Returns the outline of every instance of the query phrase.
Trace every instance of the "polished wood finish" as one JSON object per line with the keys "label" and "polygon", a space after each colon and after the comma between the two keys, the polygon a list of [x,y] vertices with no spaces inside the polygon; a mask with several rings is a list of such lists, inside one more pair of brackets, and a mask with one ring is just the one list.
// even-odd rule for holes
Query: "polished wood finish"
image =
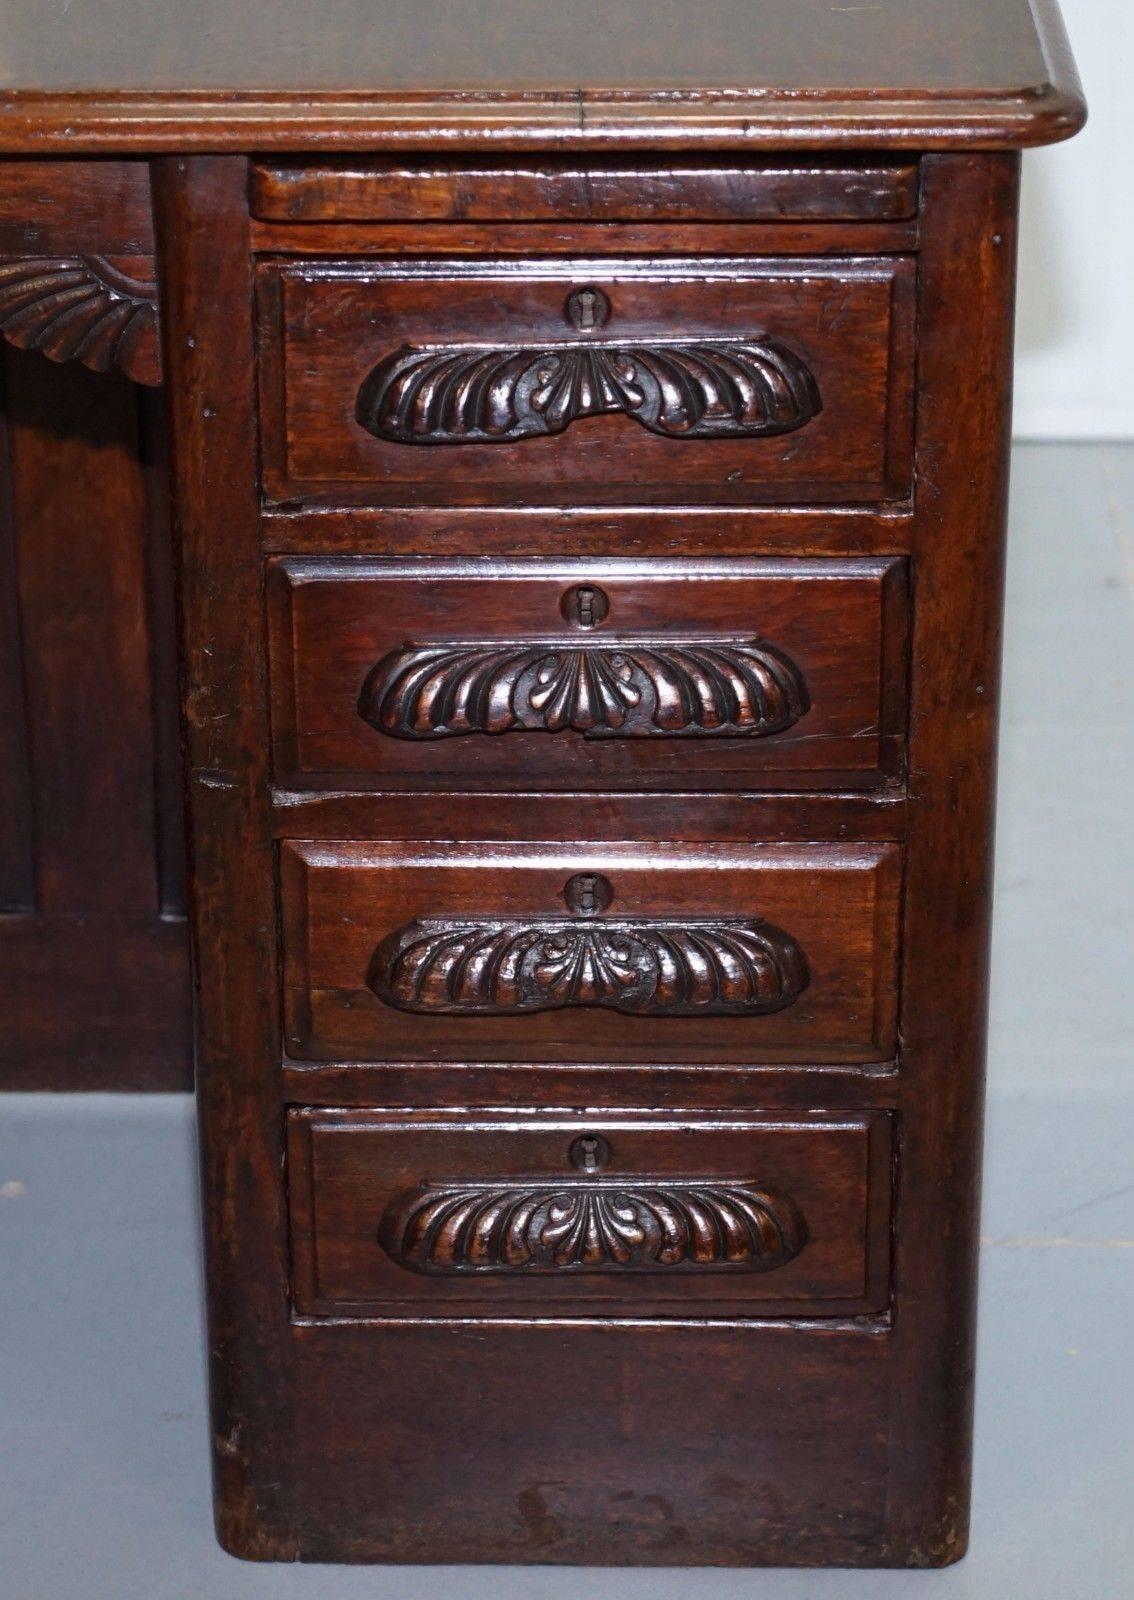
{"label": "polished wood finish", "polygon": [[[771,560],[813,560],[833,584],[876,551],[875,572],[884,572],[890,599],[883,604],[881,680],[900,686],[908,669],[916,686],[932,653],[917,650],[922,572],[937,572],[940,641],[934,693],[950,694],[952,559],[959,541],[947,503],[961,412],[978,383],[983,427],[1006,393],[1004,297],[1010,288],[1016,165],[1011,158],[942,157],[926,168],[927,180],[947,186],[936,227],[954,240],[964,233],[961,213],[987,218],[987,274],[946,289],[944,258],[920,247],[934,235],[924,193],[916,253],[921,316],[937,314],[939,338],[922,338],[916,352],[921,393],[916,448],[936,452],[891,500],[853,513],[845,502],[827,513],[804,505],[818,473],[782,487],[783,509],[761,505],[749,484],[734,505],[705,508],[706,475],[693,473],[684,496],[703,505],[650,507],[649,487],[622,489],[625,506],[540,504],[550,470],[520,452],[567,447],[573,429],[553,439],[520,438],[491,445],[406,443],[384,446],[437,462],[436,483],[415,502],[374,511],[343,506],[345,491],[337,485],[325,508],[282,497],[274,465],[286,411],[273,364],[277,323],[261,318],[265,487],[270,496],[263,543],[282,559],[269,566],[278,755],[275,831],[280,840],[286,1062],[281,1095],[363,1126],[386,1114],[372,1107],[477,1105],[514,1115],[517,1105],[542,1111],[602,1105],[608,1118],[639,1105],[647,1119],[677,1109],[685,1120],[712,1107],[723,1119],[794,1111],[893,1114],[897,1162],[896,1257],[885,1307],[844,1322],[796,1311],[791,1391],[811,1360],[817,1381],[839,1400],[827,1422],[823,1466],[813,1461],[788,1517],[798,1541],[790,1547],[750,1501],[745,1526],[726,1531],[702,1504],[697,1536],[682,1545],[682,1559],[828,1560],[916,1564],[953,1560],[964,1546],[956,1507],[966,1500],[957,1475],[966,1460],[968,1365],[953,1368],[932,1353],[948,1339],[949,1309],[938,1305],[919,1334],[904,1297],[932,1296],[944,1254],[966,1233],[973,1191],[957,1197],[948,1227],[935,1237],[925,1204],[915,1255],[903,1241],[907,1164],[930,1162],[935,1179],[924,1168],[922,1182],[946,1186],[950,1123],[922,1113],[939,1095],[979,1081],[978,1024],[946,1051],[910,1009],[897,981],[899,902],[935,931],[919,957],[923,983],[955,1014],[962,1004],[951,976],[961,964],[982,958],[979,922],[942,923],[927,875],[915,876],[904,861],[911,823],[902,792],[904,714],[891,724],[898,737],[881,787],[844,798],[838,794],[693,797],[685,759],[677,767],[684,791],[599,796],[593,772],[560,792],[502,793],[500,761],[510,739],[541,740],[553,762],[556,750],[597,747],[584,730],[443,734],[416,742],[402,733],[384,736],[399,753],[425,749],[431,762],[468,761],[459,754],[480,744],[486,753],[427,792],[417,777],[406,792],[376,789],[374,776],[355,763],[298,774],[288,744],[301,726],[322,740],[349,725],[354,739],[381,739],[381,695],[374,705],[364,688],[385,657],[377,643],[332,668],[333,647],[360,632],[358,606],[312,613],[310,625],[297,631],[295,607],[310,604],[296,575],[310,576],[312,596],[357,593],[359,584],[378,584],[395,597],[408,575],[422,580],[405,606],[433,606],[453,638],[481,639],[469,623],[475,584],[510,583],[508,604],[495,612],[514,625],[540,581],[540,569],[516,563],[516,549],[562,571],[564,539],[571,559],[564,582],[546,585],[543,615],[559,609],[558,640],[574,606],[589,589],[591,632],[601,631],[625,601],[603,581],[631,556],[682,592],[682,562],[728,552],[721,570],[756,583]],[[352,1210],[351,1183],[335,1202],[344,1228],[358,1240],[343,1259],[353,1263],[323,1310],[303,1265],[313,1211],[294,1220],[299,1280],[314,1297],[304,1300],[296,1331],[310,1342],[336,1329],[333,1359],[306,1343],[299,1410],[312,1431],[300,1454],[308,1491],[303,1506],[319,1519],[303,1536],[303,1549],[358,1557],[427,1554],[431,1560],[452,1549],[439,1534],[406,1540],[392,1508],[405,1501],[406,1452],[395,1492],[385,1463],[395,1422],[363,1406],[345,1408],[346,1385],[359,1383],[362,1349],[347,1342],[350,1321],[375,1361],[384,1348],[377,1330],[411,1330],[415,1343],[400,1350],[404,1361],[444,1359],[429,1350],[427,1332],[438,1286],[461,1277],[416,1260],[400,1267],[421,1310],[391,1312],[360,1287],[394,1267],[382,1265],[382,1232],[397,1251],[439,1187],[480,1216],[539,1173],[482,1173],[470,1158],[462,1168],[419,1158],[412,1182]],[[581,1465],[553,1420],[561,1414],[542,1371],[525,1376],[525,1403],[543,1418],[539,1440],[484,1473],[485,1452],[478,1452],[476,1475],[461,1475],[445,1498],[445,1527],[460,1530],[464,1555],[586,1559],[590,1534],[573,1519],[590,1507]],[[730,967],[717,953],[736,923],[754,917],[776,932],[770,973],[794,950],[802,957],[808,978],[775,1010],[760,1010],[734,943]],[[613,1396],[591,1354],[612,1331],[611,1321],[570,1314],[562,1319],[568,1372],[590,1386],[585,1426],[608,1468],[623,1460],[606,1414]],[[539,1542],[511,1511],[553,1438],[568,1510]],[[678,959],[659,1007],[660,989],[635,954],[650,938],[672,945],[681,930],[701,938],[706,987],[694,990]],[[881,1392],[845,1340],[865,1339],[893,1373],[910,1371],[926,1412],[938,1417],[931,1439],[919,1435],[900,1384],[885,1379]],[[522,468],[522,505],[514,492],[478,490],[474,496],[462,465],[469,451],[494,450]],[[622,1517],[600,1514],[604,1560],[612,1549],[636,1560],[672,1560],[674,1551]],[[453,1439],[474,1417],[454,1388],[469,1376],[464,1362],[427,1416],[434,1439]],[[563,908],[573,878],[608,880],[612,902],[591,912],[583,936]],[[325,258],[261,268],[261,282],[338,272],[345,283],[374,282],[374,267],[331,268]],[[350,1461],[351,1497],[365,1485],[368,1507],[384,1506],[381,1529],[369,1509],[364,1516],[345,1498],[343,1474],[318,1467],[320,1441],[333,1436]],[[631,418],[596,416],[571,427],[592,430],[600,458],[619,462]],[[531,1330],[524,1309],[471,1322],[442,1318],[457,1338],[465,1325],[481,1328],[491,1343]],[[998,550],[1001,507],[969,503],[964,538]],[[324,318],[297,382],[312,382],[339,336],[336,318]],[[453,564],[440,570],[404,564],[424,538]],[[911,556],[914,646],[906,658],[901,603]],[[784,1324],[755,1305],[747,1332],[774,1341]],[[962,772],[935,790],[937,806],[975,804],[957,788]],[[299,717],[296,685],[341,672],[333,693],[308,691]],[[845,1543],[820,1508],[837,1502],[857,1531]],[[939,737],[948,762],[949,736],[910,721],[911,752]],[[671,1183],[660,1214],[680,1203],[675,1183],[696,1184],[698,1172],[653,1174]],[[593,966],[562,979],[555,963],[582,946]],[[381,357],[360,329],[357,386]],[[849,1473],[881,1521],[862,1520],[845,1488]],[[649,1235],[659,1213],[627,1197],[627,1214]],[[482,761],[491,806],[450,790],[474,783]],[[672,1326],[673,1352],[683,1359],[683,1383],[699,1357]],[[697,441],[664,439],[666,474]],[[690,603],[700,617],[714,592],[703,571]],[[805,716],[775,734],[742,743],[746,753],[805,727]],[[697,1390],[703,1415],[729,1434],[708,1391]],[[755,1435],[770,1440],[776,1407],[767,1398]],[[608,293],[598,272],[557,282]],[[873,1458],[866,1445],[885,1416],[885,1453]],[[588,581],[584,550],[612,564]],[[644,1393],[633,1400],[636,1430],[649,1427]],[[385,654],[415,642],[409,618]],[[700,1015],[683,1011],[692,993],[711,995]],[[983,783],[991,753],[986,743],[971,777]],[[510,284],[542,281],[522,262]],[[862,622],[844,620],[844,655]],[[653,1339],[658,1318],[629,1319]],[[949,253],[949,272],[965,272],[963,251]],[[994,430],[979,449],[997,455],[1003,450]],[[380,1181],[381,1165],[363,1164],[366,1183]],[[621,748],[648,751],[649,738],[626,739]],[[950,885],[959,907],[969,893],[962,879]],[[834,1497],[827,1469],[842,1473],[844,1487]],[[859,1401],[870,1405],[871,1422],[854,1421]],[[505,953],[498,967],[469,952]],[[319,1178],[310,1179],[311,1204],[318,1210]],[[749,449],[780,448],[776,440],[751,441]],[[455,1234],[452,1249],[470,1249],[469,1236]],[[295,1154],[297,1176],[309,1170],[302,1150]],[[914,805],[928,808],[925,791],[914,786]],[[846,1392],[847,1373],[858,1372],[853,1395]],[[348,319],[349,295],[334,303]],[[935,395],[933,416],[926,416],[926,395]],[[774,1284],[774,1272],[747,1281]],[[900,356],[911,375],[914,352]],[[704,442],[714,452],[722,441]]]}
{"label": "polished wood finish", "polygon": [[[191,1034],[171,562],[162,407],[157,397],[80,370],[118,368],[149,385],[159,376],[149,166],[146,161],[30,160],[5,162],[0,183],[0,333],[17,348],[4,353],[3,513],[0,517],[0,952],[0,1085],[22,1089],[185,1089],[191,1086]],[[118,287],[131,276],[150,283],[134,310]]]}
{"label": "polished wood finish", "polygon": [[[662,799],[657,793],[572,793],[569,804],[581,839],[617,842],[655,830],[664,835],[667,826],[680,820],[682,837],[689,842],[710,844],[750,834],[761,842],[806,842],[823,837],[886,842],[903,837],[908,806],[904,791],[887,789],[850,795],[809,793],[703,794],[681,790]],[[530,841],[544,831],[551,811],[546,794],[405,791],[391,796],[362,790],[329,792],[275,788],[273,826],[278,838],[436,840],[440,833],[473,842]]]}
{"label": "polished wood finish", "polygon": [[828,0],[708,0],[691,23],[685,0],[621,0],[617,7],[579,0],[533,9],[528,0],[498,0],[448,11],[443,28],[425,26],[415,0],[334,0],[316,10],[294,0],[277,10],[274,29],[251,29],[241,0],[218,0],[206,25],[176,0],[156,0],[139,30],[133,0],[73,0],[61,25],[47,29],[33,10],[10,18],[0,83],[0,149],[44,154],[169,150],[382,151],[657,149],[823,150],[997,148],[1065,139],[1082,125],[1084,105],[1054,0],[949,0],[887,0],[833,11]]}
{"label": "polished wood finish", "polygon": [[907,586],[901,560],[830,562],[628,563],[393,563],[291,559],[269,565],[274,767],[277,784],[424,789],[730,789],[756,786],[865,788],[900,775],[904,729]]}
{"label": "polished wood finish", "polygon": [[109,258],[104,256],[22,257],[0,262],[0,334],[19,348],[40,351],[54,361],[78,360],[95,372],[105,372],[115,365],[137,382],[157,387],[162,381],[157,339],[157,291],[152,279],[152,262],[145,258]]}
{"label": "polished wood finish", "polygon": [[141,161],[27,161],[8,164],[0,191],[0,334],[19,348],[39,350],[55,361],[78,360],[96,372],[117,366],[137,382],[156,387],[161,381],[148,164]]}
{"label": "polished wood finish", "polygon": [[[936,1519],[937,1548],[945,1555],[964,1551],[970,1471],[980,1172],[1004,545],[1007,488],[1019,159],[1003,155],[987,162],[941,157],[926,162],[925,309],[922,354],[924,476],[915,560],[922,584],[914,622],[909,789],[911,798],[903,955],[903,1067],[920,1086],[918,1112],[903,1119],[898,1150],[909,1198],[896,1242],[895,1290],[911,1302],[896,1357],[899,1374],[892,1402],[892,1472],[910,1491],[894,1512],[895,1538],[915,1543],[917,1529]],[[961,261],[955,240],[971,228],[973,260]],[[940,1363],[925,1362],[922,1352],[931,1346],[941,1351]],[[954,318],[960,304],[968,309],[962,324]]]}
{"label": "polished wood finish", "polygon": [[[495,1559],[584,1564],[604,1560],[666,1566],[696,1564],[858,1564],[885,1545],[886,1443],[877,1422],[887,1402],[887,1338],[873,1319],[806,1326],[789,1319],[632,1324],[567,1320],[540,1324],[520,1319],[488,1331],[480,1320],[298,1326],[294,1337],[308,1352],[334,1350],[334,1368],[312,1361],[300,1442],[306,1491],[319,1513],[304,1532],[310,1558],[420,1560],[426,1538],[431,1559],[460,1563]],[[555,1468],[539,1478],[522,1469],[535,1431]],[[452,1441],[427,1476],[417,1468],[422,1437]],[[502,1359],[508,1372],[504,1391],[489,1409],[484,1400],[500,1381]],[[350,1454],[332,1456],[325,1446],[328,1433]],[[701,1439],[712,1442],[707,1460],[695,1448]]]}
{"label": "polished wood finish", "polygon": [[562,557],[566,550],[578,557],[658,557],[665,561],[680,556],[826,556],[890,555],[909,548],[913,518],[910,498],[881,507],[668,505],[660,517],[650,505],[628,504],[614,509],[587,503],[558,506],[508,506],[503,539],[499,506],[446,506],[374,507],[361,505],[301,507],[265,505],[262,524],[266,550],[280,554],[396,556],[420,559],[423,547],[436,556],[464,556],[471,544],[486,546],[486,555]]}
{"label": "polished wood finish", "polygon": [[[299,1549],[287,1509],[291,1489],[279,1467],[291,1426],[293,1344],[278,1295],[289,1274],[284,1199],[278,1184],[283,1128],[276,1096],[280,1052],[270,826],[266,791],[268,740],[263,632],[247,622],[263,608],[254,427],[251,274],[245,202],[246,163],[236,159],[170,159],[154,167],[155,215],[163,272],[165,352],[175,357],[177,380],[169,387],[174,523],[179,553],[179,618],[183,649],[183,726],[191,858],[190,903],[199,1022],[196,1043],[207,1266],[210,1279],[210,1376],[218,1534],[227,1545],[262,1558],[294,1559]],[[265,1315],[245,1315],[254,1301]]]}
{"label": "polished wood finish", "polygon": [[8,616],[0,651],[2,825],[0,838],[0,1084],[9,1089],[185,1089],[191,1084],[189,990],[174,684],[162,664],[172,655],[174,630],[166,490],[154,430],[154,404],[117,377],[96,377],[76,364],[51,367],[40,355],[5,354],[4,458],[5,504],[0,526],[0,600]]}
{"label": "polished wood finish", "polygon": [[91,255],[153,258],[154,246],[149,164],[142,160],[43,160],[25,159],[6,162],[0,187],[0,255]]}
{"label": "polished wood finish", "polygon": [[[853,502],[895,499],[909,491],[913,350],[912,262],[881,258],[849,261],[675,263],[661,271],[649,262],[597,263],[435,265],[430,263],[268,265],[260,273],[265,479],[272,499],[502,505],[518,497],[530,503],[672,503],[691,496],[701,504]],[[787,399],[786,431],[726,405],[697,431],[687,386],[704,384],[705,396],[748,394],[736,377],[700,375],[713,350],[732,372],[746,349],[769,337],[791,365],[801,391]],[[478,382],[436,381],[443,419],[427,418],[411,390],[405,402],[416,438],[406,440],[374,419],[381,362],[412,353],[418,361],[436,351],[447,373],[482,356],[501,365],[499,399]],[[667,380],[676,396],[673,415],[644,426],[629,397],[609,403],[617,415],[588,414],[581,400],[584,378],[553,365],[604,353],[615,373],[630,367],[629,396],[656,382],[642,372],[661,361],[668,375],[675,361],[698,370]],[[549,429],[532,385],[543,372],[570,408],[562,431]],[[602,323],[575,326],[575,295],[601,295],[610,308]],[[489,415],[455,414],[457,392]]]}
{"label": "polished wood finish", "polygon": [[[900,851],[892,846],[721,845],[699,852],[644,841],[583,851],[579,846],[520,846],[463,852],[458,844],[417,848],[288,840],[281,849],[287,1050],[297,1057],[352,1059],[551,1060],[602,1059],[883,1061],[893,1051]],[[753,915],[785,932],[803,952],[811,980],[795,1002],[768,1015],[715,1016],[706,1004],[703,1015],[607,1015],[596,1035],[596,1020],[585,1006],[565,1014],[489,1004],[476,1016],[437,1010],[420,1015],[386,1005],[375,991],[374,956],[384,940],[417,918],[505,921],[553,930],[564,907],[564,887],[577,870],[602,874],[613,883],[617,916],[678,924],[692,916],[722,923]]]}
{"label": "polished wood finish", "polygon": [[913,218],[917,209],[917,163],[850,162],[801,168],[789,162],[753,165],[680,161],[655,166],[611,162],[515,164],[507,168],[451,163],[340,163],[314,168],[302,161],[255,165],[252,174],[250,203],[253,216],[269,221],[355,223],[392,222],[599,222],[821,222],[892,221]]}
{"label": "polished wood finish", "polygon": [[160,916],[152,907],[133,913],[94,913],[4,912],[0,917],[0,1003],[4,1007],[5,1025],[0,1062],[0,1089],[11,1091],[122,1092],[187,1092],[192,1086],[191,993],[185,919]]}
{"label": "polished wood finish", "polygon": [[863,1315],[884,1309],[888,1288],[890,1180],[889,1116],[883,1113],[799,1121],[750,1118],[482,1117],[325,1110],[293,1111],[289,1117],[290,1202],[299,1315],[372,1317],[469,1315],[551,1317],[601,1311],[615,1320],[657,1316]]}
{"label": "polished wood finish", "polygon": [[604,1107],[612,1111],[648,1103],[652,1109],[681,1111],[689,1106],[730,1111],[741,1105],[809,1114],[817,1104],[839,1108],[894,1108],[899,1090],[896,1066],[893,1060],[881,1063],[837,1064],[630,1062],[509,1063],[445,1062],[339,1062],[285,1061],[282,1072],[285,1093],[290,1103],[327,1106],[425,1103],[438,1106],[467,1104],[479,1106],[535,1105]]}
{"label": "polished wood finish", "polygon": [[[400,0],[298,11],[270,36],[158,4],[147,36],[118,27],[120,0],[76,0],[56,35],[18,25],[7,42],[0,150],[21,153],[15,203],[51,192],[44,157],[95,160],[121,255],[157,260],[175,519],[188,796],[217,1528],[224,1547],[250,1559],[945,1565],[967,1542],[976,1233],[997,673],[1019,145],[1066,136],[1084,114],[1057,20],[1045,0],[893,0],[835,11],[818,0],[712,0],[690,31],[686,7],[489,2],[432,31]],[[75,873],[43,873],[35,817],[73,818],[64,783],[77,750],[104,801],[139,724],[113,743],[74,716],[85,650],[59,649],[36,692],[5,692],[5,784],[18,825],[0,865],[12,901],[69,904]],[[136,591],[138,550],[73,523],[74,569],[22,560],[37,505],[18,505],[1,557],[22,584],[19,616],[79,615],[91,583]],[[144,861],[121,870],[143,785],[80,838],[106,925],[126,927],[151,880]],[[55,370],[122,403],[106,340],[70,337],[35,305],[9,304],[5,332],[69,363]],[[116,255],[76,220],[0,234],[18,286],[52,263]],[[110,632],[89,651],[100,703],[135,692],[145,674]],[[133,148],[149,158],[157,208],[151,247],[119,159]],[[156,455],[109,503],[131,528],[163,477]],[[98,499],[95,468],[77,449],[74,472]],[[169,651],[157,643],[151,670],[168,687]]]}
{"label": "polished wood finish", "polygon": [[0,514],[0,812],[5,820],[0,832],[0,902],[6,912],[32,907],[35,899],[35,868],[33,846],[33,789],[29,758],[19,616],[17,556],[12,515],[11,472],[11,428],[6,396],[0,419],[0,437],[6,468]]}
{"label": "polished wood finish", "polygon": [[647,257],[657,260],[701,254],[710,258],[877,254],[895,254],[917,250],[918,220],[916,215],[904,221],[887,223],[779,222],[597,222],[557,221],[479,223],[470,221],[374,223],[305,223],[301,226],[254,219],[251,230],[253,246],[259,254],[304,259],[314,257],[418,258],[437,259],[475,255],[521,258],[592,259],[604,257]]}

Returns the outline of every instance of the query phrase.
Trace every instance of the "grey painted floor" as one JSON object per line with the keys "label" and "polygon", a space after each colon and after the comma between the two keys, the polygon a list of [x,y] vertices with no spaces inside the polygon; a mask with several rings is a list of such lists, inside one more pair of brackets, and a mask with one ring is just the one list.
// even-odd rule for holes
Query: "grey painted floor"
{"label": "grey painted floor", "polygon": [[0,1591],[1,1600],[535,1600],[813,1600],[1125,1600],[1134,1594],[1134,1385],[1130,1378],[1134,1303],[1134,1013],[1129,1008],[1134,908],[1134,446],[1030,446],[1017,451],[1003,754],[973,1549],[966,1562],[943,1573],[596,1571],[541,1569],[286,1568],[242,1566],[214,1547],[209,1510],[190,1105],[181,1098],[12,1097],[0,1103]]}

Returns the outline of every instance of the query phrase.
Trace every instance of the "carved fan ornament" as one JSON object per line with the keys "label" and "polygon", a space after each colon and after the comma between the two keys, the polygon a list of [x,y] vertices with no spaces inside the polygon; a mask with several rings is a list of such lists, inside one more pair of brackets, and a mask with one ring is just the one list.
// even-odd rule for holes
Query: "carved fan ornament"
{"label": "carved fan ornament", "polygon": [[582,644],[578,639],[553,639],[524,643],[465,641],[426,645],[408,644],[384,657],[371,672],[360,695],[359,713],[374,729],[397,738],[418,739],[525,731],[558,732],[569,729],[589,737],[768,736],[790,727],[810,709],[806,687],[797,665],[762,640],[677,640],[670,642],[610,638]]}
{"label": "carved fan ornament", "polygon": [[637,1178],[507,1184],[481,1180],[425,1185],[395,1201],[382,1219],[378,1240],[399,1265],[423,1273],[467,1275],[500,1272],[711,1270],[770,1271],[797,1257],[807,1241],[806,1222],[793,1203],[750,1182]]}
{"label": "carved fan ornament", "polygon": [[[403,346],[382,359],[361,385],[355,410],[358,423],[378,438],[409,445],[491,444],[559,434],[581,418],[621,412],[655,434],[683,439],[775,436],[799,429],[818,414],[823,405],[815,379],[800,357],[774,338],[762,335],[747,339],[653,339],[638,343],[581,339],[510,345],[471,343]],[[611,306],[600,290],[573,291],[565,307],[567,320],[585,334],[605,323]]]}
{"label": "carved fan ornament", "polygon": [[95,372],[105,372],[116,364],[130,379],[148,386],[159,386],[162,380],[158,331],[156,284],[129,276],[116,262],[98,255],[60,258],[32,257],[0,259],[0,333],[19,349],[39,351],[53,361],[77,360]]}
{"label": "carved fan ornament", "polygon": [[[610,918],[596,914],[614,894],[605,878],[583,874],[569,882],[565,896],[576,915],[525,919],[425,917],[411,922],[389,935],[376,949],[368,977],[370,988],[387,1004],[406,1011],[436,1014],[519,1014],[578,1007],[596,1007],[641,1016],[764,1015],[794,1003],[810,981],[805,955],[789,934],[758,918]],[[586,899],[584,885],[599,886]]]}

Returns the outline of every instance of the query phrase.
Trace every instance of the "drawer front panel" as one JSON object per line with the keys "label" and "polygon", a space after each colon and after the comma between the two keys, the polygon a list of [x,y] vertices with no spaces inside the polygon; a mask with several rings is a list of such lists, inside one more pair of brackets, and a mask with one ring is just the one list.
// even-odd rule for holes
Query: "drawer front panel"
{"label": "drawer front panel", "polygon": [[394,262],[266,264],[260,273],[265,481],[272,498],[467,505],[511,502],[519,494],[533,504],[673,503],[689,496],[720,505],[768,502],[874,502],[909,492],[914,268],[908,259],[674,262],[663,270],[647,263],[572,262],[462,265]]}
{"label": "drawer front panel", "polygon": [[281,222],[595,222],[796,221],[837,222],[898,220],[915,216],[917,205],[917,163],[837,162],[802,168],[798,162],[718,163],[677,159],[660,166],[611,161],[582,165],[575,161],[511,161],[505,169],[430,161],[344,161],[313,166],[303,160],[256,163],[251,174],[251,210],[256,217]]}
{"label": "drawer front panel", "polygon": [[673,845],[410,846],[289,840],[281,844],[287,1047],[294,1058],[383,1060],[752,1062],[759,1061],[862,1062],[888,1059],[894,1047],[900,849],[895,845],[724,845],[695,849]]}
{"label": "drawer front panel", "polygon": [[664,1117],[550,1115],[513,1117],[317,1109],[292,1110],[287,1121],[294,1308],[311,1316],[680,1316],[855,1315],[883,1309],[887,1299],[890,1186],[890,1114],[878,1112],[792,1121],[748,1115]]}
{"label": "drawer front panel", "polygon": [[772,784],[823,787],[867,785],[899,771],[904,715],[906,569],[902,561],[744,562],[690,569],[621,563],[495,564],[285,560],[272,563],[269,582],[275,772],[279,783],[329,780],[374,788],[549,789],[722,789]]}

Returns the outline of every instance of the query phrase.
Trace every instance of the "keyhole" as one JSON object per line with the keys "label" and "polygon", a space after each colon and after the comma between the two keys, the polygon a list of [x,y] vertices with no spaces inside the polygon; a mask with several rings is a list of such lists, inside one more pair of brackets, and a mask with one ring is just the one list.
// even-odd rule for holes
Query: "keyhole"
{"label": "keyhole", "polygon": [[569,1157],[573,1165],[584,1172],[595,1172],[606,1166],[611,1157],[611,1148],[608,1142],[599,1136],[587,1135],[580,1137],[573,1142],[569,1151]]}
{"label": "keyhole", "polygon": [[569,910],[577,916],[591,917],[601,914],[610,904],[613,898],[613,889],[608,879],[599,874],[584,873],[573,876],[565,886],[564,897]]}
{"label": "keyhole", "polygon": [[590,584],[581,584],[567,591],[562,598],[560,606],[562,615],[571,625],[584,630],[589,630],[599,626],[607,617],[610,607],[608,596],[599,586]]}
{"label": "keyhole", "polygon": [[573,326],[581,331],[590,331],[604,324],[609,317],[611,308],[609,299],[598,289],[589,286],[572,292],[566,301],[565,312],[567,319]]}

